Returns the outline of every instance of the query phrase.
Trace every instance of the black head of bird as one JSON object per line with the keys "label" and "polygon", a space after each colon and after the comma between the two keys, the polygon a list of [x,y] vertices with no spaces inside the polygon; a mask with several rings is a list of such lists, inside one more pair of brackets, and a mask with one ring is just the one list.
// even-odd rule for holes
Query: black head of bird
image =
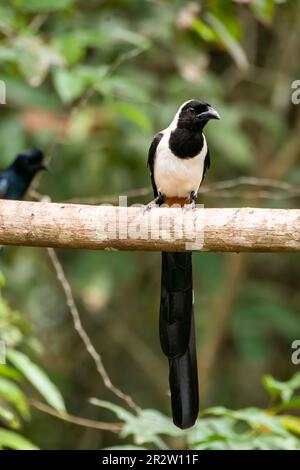
{"label": "black head of bird", "polygon": [[40,171],[46,169],[46,167],[43,162],[43,153],[37,149],[32,149],[19,153],[11,165],[0,173],[0,199],[22,199],[29,187],[35,175]]}
{"label": "black head of bird", "polygon": [[219,113],[211,106],[207,102],[200,100],[193,99],[185,103],[179,110],[178,114],[177,127],[180,128],[184,128],[197,131],[201,131],[210,119],[220,119]]}
{"label": "black head of bird", "polygon": [[10,167],[17,173],[21,175],[25,178],[32,179],[35,175],[37,173],[42,170],[44,170],[47,168],[43,162],[43,153],[38,149],[32,149],[18,154],[16,158]]}

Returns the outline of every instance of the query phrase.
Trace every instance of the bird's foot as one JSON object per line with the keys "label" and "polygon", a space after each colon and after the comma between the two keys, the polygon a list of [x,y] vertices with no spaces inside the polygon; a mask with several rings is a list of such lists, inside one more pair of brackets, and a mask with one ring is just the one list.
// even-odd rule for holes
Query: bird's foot
{"label": "bird's foot", "polygon": [[196,204],[195,201],[191,201],[193,202],[188,203],[183,206],[184,210],[190,211],[188,210],[194,210],[196,208]]}
{"label": "bird's foot", "polygon": [[163,204],[165,199],[165,197],[163,194],[159,193],[157,197],[142,208],[143,212],[143,214],[146,214],[148,212],[153,208],[157,207]]}
{"label": "bird's foot", "polygon": [[192,210],[196,208],[197,192],[196,194],[193,190],[190,195],[189,201],[188,203],[184,205],[184,209],[187,210]]}
{"label": "bird's foot", "polygon": [[157,206],[156,201],[155,203],[155,198],[154,200],[143,206],[142,209],[143,215],[145,215],[148,211],[149,213],[151,209]]}

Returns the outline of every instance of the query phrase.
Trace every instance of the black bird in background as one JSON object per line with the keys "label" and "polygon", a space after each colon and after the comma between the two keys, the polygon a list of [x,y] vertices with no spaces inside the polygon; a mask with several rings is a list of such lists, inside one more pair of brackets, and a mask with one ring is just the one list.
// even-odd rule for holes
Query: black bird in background
{"label": "black bird in background", "polygon": [[[174,424],[181,428],[187,428],[193,425],[197,419],[199,408],[198,382],[193,299],[192,253],[162,252],[162,261],[160,316],[159,326],[161,347],[169,362],[169,380],[171,395],[172,411]],[[176,200],[183,200],[194,206],[197,198],[197,193],[206,171],[210,165],[210,157],[206,139],[202,132],[204,127],[210,119],[220,119],[218,112],[207,103],[199,100],[194,99],[186,102],[180,107],[168,128],[158,133],[154,138],[149,149],[148,162],[155,199],[152,204],[161,204]]]}
{"label": "black bird in background", "polygon": [[37,149],[31,149],[18,154],[12,164],[5,170],[0,173],[0,199],[5,199],[18,200],[23,198],[35,175],[40,171],[47,168],[43,163],[43,153]]}

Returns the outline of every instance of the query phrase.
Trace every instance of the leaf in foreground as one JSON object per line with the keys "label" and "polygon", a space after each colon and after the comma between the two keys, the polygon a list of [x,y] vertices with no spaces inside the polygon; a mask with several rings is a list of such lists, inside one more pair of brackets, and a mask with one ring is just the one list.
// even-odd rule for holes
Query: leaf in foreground
{"label": "leaf in foreground", "polygon": [[12,350],[11,349],[7,351],[7,355],[9,360],[39,392],[51,406],[60,412],[65,412],[66,410],[63,398],[60,392],[54,384],[50,380],[43,370],[29,359],[26,355],[18,351]]}

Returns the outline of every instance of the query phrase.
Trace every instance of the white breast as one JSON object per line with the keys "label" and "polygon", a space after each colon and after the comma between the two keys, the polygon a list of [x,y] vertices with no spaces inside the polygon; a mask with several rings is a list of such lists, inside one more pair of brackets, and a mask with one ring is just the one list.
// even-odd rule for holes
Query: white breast
{"label": "white breast", "polygon": [[168,197],[175,197],[182,198],[189,197],[190,193],[193,191],[197,193],[202,180],[204,166],[204,162],[207,152],[207,144],[204,134],[203,137],[203,146],[199,154],[192,158],[177,158],[171,151],[168,144],[171,129],[167,128],[164,132],[164,134],[158,145],[156,152],[156,157],[154,163],[154,178],[158,191]]}

